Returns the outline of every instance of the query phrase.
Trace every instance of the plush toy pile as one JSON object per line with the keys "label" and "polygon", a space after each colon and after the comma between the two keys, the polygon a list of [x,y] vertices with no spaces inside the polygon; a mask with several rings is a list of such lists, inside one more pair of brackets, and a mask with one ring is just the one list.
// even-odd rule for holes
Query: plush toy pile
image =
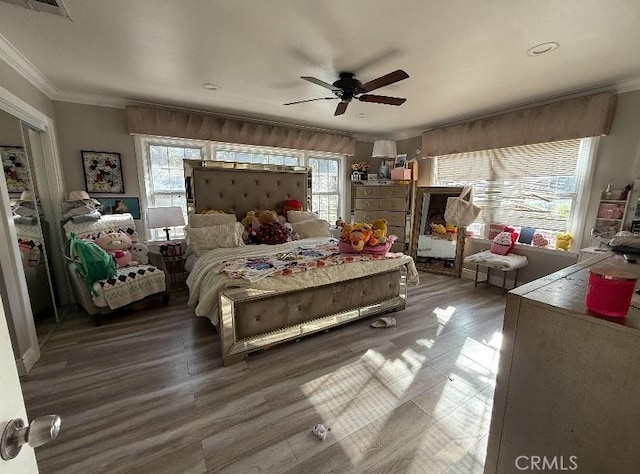
{"label": "plush toy pile", "polygon": [[287,222],[283,216],[279,216],[276,211],[270,210],[264,210],[262,211],[249,211],[241,222],[245,229],[243,236],[244,241],[250,243],[273,245],[295,240],[300,237],[295,233],[291,224]]}
{"label": "plush toy pile", "polygon": [[98,246],[105,250],[114,260],[118,268],[133,265],[144,264],[148,264],[148,249],[146,245],[141,243],[132,244],[130,237],[125,232],[111,232],[101,235],[95,242]]}
{"label": "plush toy pile", "polygon": [[386,219],[380,219],[370,223],[360,223],[348,224],[341,221],[341,231],[339,247],[342,253],[358,253],[362,252],[369,253],[386,253],[397,238],[396,236],[391,235],[387,235],[388,228]]}

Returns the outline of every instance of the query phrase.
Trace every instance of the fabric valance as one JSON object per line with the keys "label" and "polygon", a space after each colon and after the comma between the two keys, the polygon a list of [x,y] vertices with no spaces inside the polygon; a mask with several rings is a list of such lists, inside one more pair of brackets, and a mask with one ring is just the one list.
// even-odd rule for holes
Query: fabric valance
{"label": "fabric valance", "polygon": [[204,140],[243,144],[335,153],[350,155],[355,155],[355,139],[346,135],[269,124],[256,121],[247,121],[219,116],[135,106],[127,106],[126,111],[129,134],[138,134]]}
{"label": "fabric valance", "polygon": [[424,132],[422,142],[423,156],[436,156],[556,141],[604,135],[609,134],[615,111],[616,97],[614,93],[606,92],[566,100],[559,102],[506,113],[499,115],[435,129]]}

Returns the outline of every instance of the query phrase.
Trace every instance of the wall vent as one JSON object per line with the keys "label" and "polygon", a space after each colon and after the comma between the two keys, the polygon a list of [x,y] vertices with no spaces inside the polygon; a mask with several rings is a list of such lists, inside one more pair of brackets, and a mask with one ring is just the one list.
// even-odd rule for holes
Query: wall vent
{"label": "wall vent", "polygon": [[68,10],[61,0],[0,0],[7,3],[20,6],[33,11],[48,13],[64,17],[72,21],[71,17]]}

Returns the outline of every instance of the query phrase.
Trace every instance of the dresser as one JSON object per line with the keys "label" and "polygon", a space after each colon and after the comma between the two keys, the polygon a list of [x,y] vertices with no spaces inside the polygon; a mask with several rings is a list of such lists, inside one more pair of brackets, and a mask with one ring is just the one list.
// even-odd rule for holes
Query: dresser
{"label": "dresser", "polygon": [[388,184],[353,184],[353,206],[355,222],[372,222],[379,219],[386,219],[388,223],[388,234],[396,235],[398,239],[390,251],[404,252],[410,237],[407,224],[410,207],[410,185]]}
{"label": "dresser", "polygon": [[[637,473],[640,465],[640,412],[638,398],[640,390],[640,308],[631,307],[626,318],[600,317],[587,310],[585,304],[590,268],[597,266],[614,268],[640,276],[640,264],[627,263],[621,255],[606,252],[600,255],[519,287],[507,294],[506,309],[485,468],[485,473],[515,473],[530,465],[531,457],[546,458],[547,465],[556,462],[556,469],[545,469],[556,473],[562,470],[589,473]],[[560,469],[560,462],[566,467],[577,465],[577,469]]]}

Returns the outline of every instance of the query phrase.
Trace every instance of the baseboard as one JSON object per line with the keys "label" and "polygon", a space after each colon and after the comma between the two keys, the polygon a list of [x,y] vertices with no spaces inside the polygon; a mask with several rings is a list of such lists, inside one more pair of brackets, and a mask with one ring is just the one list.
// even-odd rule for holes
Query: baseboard
{"label": "baseboard", "polygon": [[39,349],[36,347],[30,347],[25,353],[21,359],[16,359],[16,364],[19,376],[27,375],[32,368],[40,357]]}

